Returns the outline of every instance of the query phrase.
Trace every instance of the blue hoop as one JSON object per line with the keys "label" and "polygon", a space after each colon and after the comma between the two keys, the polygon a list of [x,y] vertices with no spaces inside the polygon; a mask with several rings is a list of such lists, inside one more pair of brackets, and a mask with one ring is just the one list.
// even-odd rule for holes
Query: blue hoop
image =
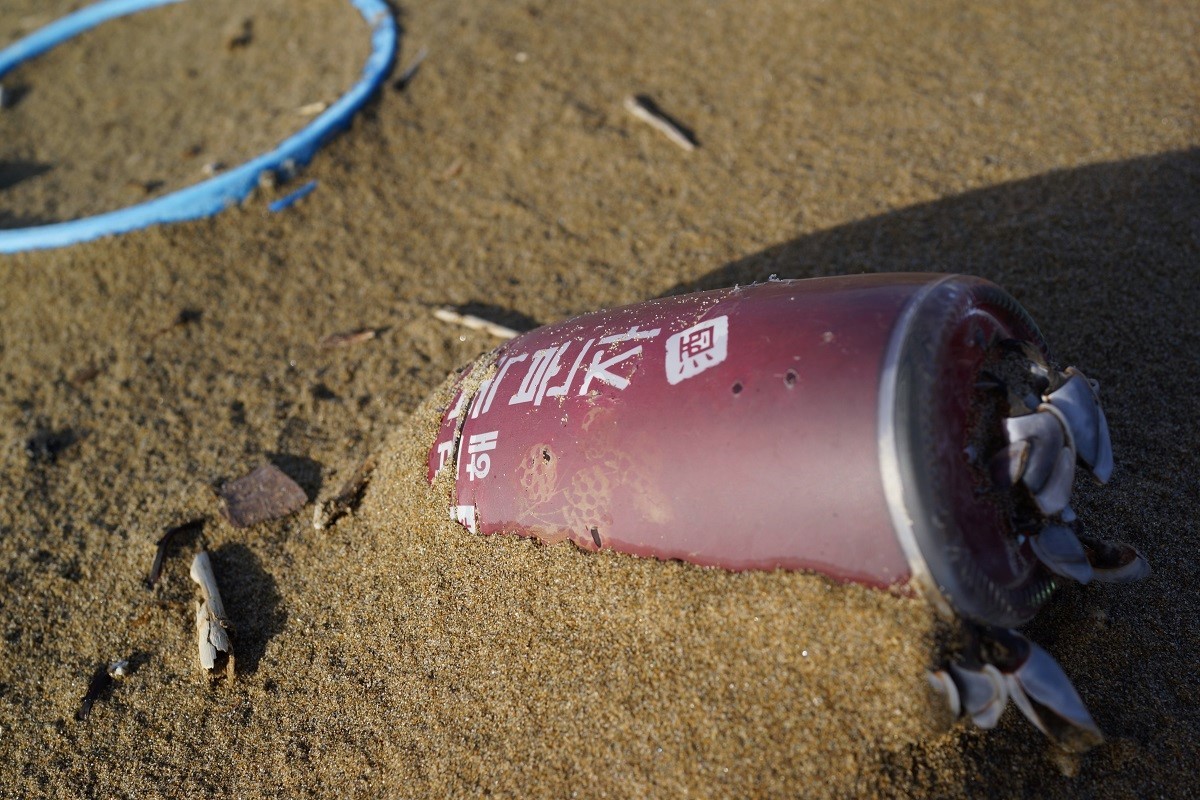
{"label": "blue hoop", "polygon": [[[286,174],[310,161],[318,148],[329,138],[349,125],[351,118],[384,80],[392,66],[397,44],[396,24],[384,0],[350,0],[371,27],[372,51],[356,84],[307,126],[281,142],[276,148],[217,176],[153,200],[85,218],[20,229],[0,230],[0,253],[59,247],[157,224],[210,216],[243,199],[258,185],[259,175],[268,170]],[[0,51],[0,76],[27,60],[109,19],[185,0],[105,0],[61,18]]]}

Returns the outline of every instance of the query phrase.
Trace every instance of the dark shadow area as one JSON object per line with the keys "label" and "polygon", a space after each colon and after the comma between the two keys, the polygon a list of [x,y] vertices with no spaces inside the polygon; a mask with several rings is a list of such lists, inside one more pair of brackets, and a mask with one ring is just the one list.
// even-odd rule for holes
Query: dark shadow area
{"label": "dark shadow area", "polygon": [[27,84],[12,84],[0,86],[0,110],[15,108],[31,91],[31,86]]}
{"label": "dark shadow area", "polygon": [[28,228],[52,223],[57,221],[49,218],[30,215],[24,215],[7,212],[0,210],[0,230]]}
{"label": "dark shadow area", "polygon": [[1131,543],[1147,557],[1154,571],[1149,580],[1129,585],[1066,586],[1023,631],[1058,659],[1106,736],[1106,743],[1078,760],[1051,752],[1048,743],[1011,705],[992,732],[963,731],[951,748],[967,762],[967,784],[955,786],[940,767],[945,753],[927,745],[892,756],[885,769],[919,795],[962,794],[975,797],[1148,796],[1160,793],[1200,744],[1200,640],[1198,636],[1200,567],[1194,553],[1200,509],[1200,467],[1194,453],[1200,399],[1200,148],[1182,151],[1055,172],[935,201],[807,235],[736,261],[697,280],[673,288],[671,294],[765,280],[869,272],[962,272],[986,277],[1007,289],[1033,314],[1062,364],[1075,364],[1100,382],[1117,465],[1107,486],[1077,480],[1075,508],[1094,536]]}
{"label": "dark shadow area", "polygon": [[44,174],[52,169],[51,165],[42,163],[22,161],[0,161],[0,191],[6,190],[25,180]]}
{"label": "dark shadow area", "polygon": [[321,464],[311,458],[283,453],[268,453],[267,457],[270,462],[294,481],[304,490],[310,503],[319,495],[323,481]]}
{"label": "dark shadow area", "polygon": [[210,556],[231,628],[237,674],[252,674],[256,671],[270,639],[282,631],[287,619],[287,614],[273,577],[263,569],[261,560],[246,545],[228,544],[210,552]]}
{"label": "dark shadow area", "polygon": [[52,464],[56,462],[60,454],[79,441],[81,437],[79,432],[71,428],[55,429],[40,426],[25,442],[25,451],[31,462]]}

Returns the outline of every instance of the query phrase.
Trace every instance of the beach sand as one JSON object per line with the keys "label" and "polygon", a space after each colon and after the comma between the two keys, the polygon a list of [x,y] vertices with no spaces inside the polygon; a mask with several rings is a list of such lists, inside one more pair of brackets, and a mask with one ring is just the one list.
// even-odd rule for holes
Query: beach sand
{"label": "beach sand", "polygon": [[[1193,4],[1015,4],[999,10],[966,3],[610,2],[435,3],[401,7],[401,68],[424,46],[430,55],[404,89],[389,85],[303,173],[318,189],[282,214],[266,204],[295,186],[267,187],[221,215],[61,249],[0,257],[0,792],[2,797],[642,796],[1189,797],[1200,756],[1199,468],[1193,451],[1200,408],[1200,127],[1200,13]],[[1037,319],[1057,358],[1100,380],[1118,466],[1108,486],[1079,483],[1076,509],[1094,534],[1135,544],[1155,569],[1143,584],[1066,588],[1024,631],[1058,658],[1108,739],[1082,758],[1061,756],[1011,707],[993,732],[936,726],[922,674],[934,637],[925,603],[794,574],[738,574],[469,533],[445,519],[421,481],[421,450],[446,377],[496,344],[490,337],[433,320],[431,308],[464,304],[517,328],[671,293],[784,277],[914,270],[974,273],[1006,287]],[[113,23],[22,68],[18,102],[0,114],[0,226],[11,227],[127,203],[197,178],[205,161],[237,162],[305,121],[291,110],[336,95],[357,73],[367,50],[365,25],[347,3],[193,1]],[[289,518],[237,530],[221,517],[213,488],[271,461],[296,478],[312,501],[333,493],[369,455],[380,463],[355,514],[314,531],[311,504]],[[237,678],[213,684],[197,665],[190,557],[208,548],[237,640]],[[694,131],[700,147],[686,153],[622,109],[629,94],[645,94]],[[9,0],[0,16],[2,44],[81,4]],[[85,78],[96,113],[117,111],[98,134],[60,112]],[[143,585],[163,531],[196,519],[204,523],[172,547],[156,591]],[[94,671],[127,658],[130,673],[75,719]],[[350,347],[320,347],[322,336],[367,327],[379,335]],[[232,47],[250,17],[253,37]]]}

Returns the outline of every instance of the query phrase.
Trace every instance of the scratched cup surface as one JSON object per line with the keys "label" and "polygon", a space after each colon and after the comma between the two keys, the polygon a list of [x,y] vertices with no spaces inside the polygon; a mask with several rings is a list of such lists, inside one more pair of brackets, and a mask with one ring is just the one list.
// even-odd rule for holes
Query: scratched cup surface
{"label": "scratched cup surface", "polygon": [[1018,338],[1045,349],[1034,324],[1006,294],[988,282],[968,277],[913,274],[782,281],[670,298],[586,315],[532,331],[505,344],[465,372],[429,454],[428,478],[445,469],[455,471],[451,514],[469,529],[485,534],[516,533],[551,542],[568,540],[587,550],[605,549],[736,569],[802,569],[876,587],[912,591],[914,582],[961,613],[997,625],[1030,618],[1049,593],[1035,560],[1009,528],[1002,508],[979,496],[984,477],[966,459],[976,419],[971,376],[998,338]]}

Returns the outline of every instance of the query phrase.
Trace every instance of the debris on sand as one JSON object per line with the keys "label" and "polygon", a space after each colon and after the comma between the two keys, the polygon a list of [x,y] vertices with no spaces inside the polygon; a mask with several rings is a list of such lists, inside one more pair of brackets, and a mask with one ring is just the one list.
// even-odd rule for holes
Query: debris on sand
{"label": "debris on sand", "polygon": [[314,510],[313,527],[317,530],[323,530],[357,506],[368,483],[375,464],[374,458],[367,457],[360,464],[335,495],[318,504]]}
{"label": "debris on sand", "polygon": [[307,496],[302,488],[279,468],[271,464],[265,464],[258,467],[246,476],[227,483],[219,490],[224,516],[234,527],[245,528],[270,520],[286,516],[299,510],[307,501]]}
{"label": "debris on sand", "polygon": [[199,532],[204,528],[205,518],[197,518],[167,529],[157,543],[156,554],[146,581],[146,587],[153,590],[160,578],[164,562],[169,548],[176,540],[184,536],[190,536]]}
{"label": "debris on sand", "polygon": [[463,314],[449,308],[440,308],[433,311],[434,317],[441,321],[462,326],[470,329],[483,331],[492,336],[503,339],[512,339],[520,334],[516,331],[507,327],[471,314]]}
{"label": "debris on sand", "polygon": [[219,676],[222,671],[229,680],[233,679],[235,672],[233,647],[228,632],[229,625],[207,551],[202,550],[194,556],[189,575],[200,587],[204,599],[196,607],[196,622],[200,664],[210,675]]}
{"label": "debris on sand", "polygon": [[628,96],[624,102],[624,107],[635,117],[653,127],[682,149],[690,152],[698,148],[698,142],[693,132],[685,127],[672,117],[663,112],[653,100],[646,95]]}
{"label": "debris on sand", "polygon": [[330,349],[354,345],[374,339],[380,331],[373,328],[361,328],[356,330],[338,332],[327,335],[319,341],[318,346],[323,349]]}

